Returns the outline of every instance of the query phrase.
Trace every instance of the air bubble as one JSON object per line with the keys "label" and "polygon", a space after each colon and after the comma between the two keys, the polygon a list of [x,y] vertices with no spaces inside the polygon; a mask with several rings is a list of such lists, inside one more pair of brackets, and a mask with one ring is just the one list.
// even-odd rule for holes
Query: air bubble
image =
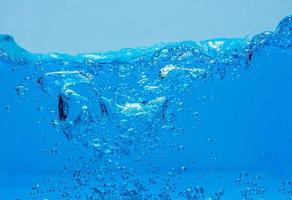
{"label": "air bubble", "polygon": [[27,90],[28,92],[28,90],[24,85],[20,84],[21,85],[16,86],[15,90],[16,90],[18,96],[23,96],[24,95]]}

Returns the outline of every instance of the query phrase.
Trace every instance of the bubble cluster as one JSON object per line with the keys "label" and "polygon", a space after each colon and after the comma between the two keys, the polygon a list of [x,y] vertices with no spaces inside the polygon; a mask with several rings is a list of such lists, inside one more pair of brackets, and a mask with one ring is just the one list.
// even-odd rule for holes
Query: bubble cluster
{"label": "bubble cluster", "polygon": [[265,195],[267,188],[265,184],[265,176],[264,176],[261,174],[255,176],[251,176],[246,172],[240,172],[238,177],[236,180],[236,182],[241,189],[241,191],[240,189],[241,195],[244,200],[262,199],[266,196]]}
{"label": "bubble cluster", "polygon": [[279,189],[279,193],[280,192],[287,195],[289,198],[289,200],[292,199],[292,181],[290,180],[285,180],[287,181],[282,181],[281,186]]}

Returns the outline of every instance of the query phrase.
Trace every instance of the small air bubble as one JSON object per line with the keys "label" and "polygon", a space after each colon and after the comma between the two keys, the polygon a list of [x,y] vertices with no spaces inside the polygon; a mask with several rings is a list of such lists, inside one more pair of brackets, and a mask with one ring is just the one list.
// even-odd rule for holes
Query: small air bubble
{"label": "small air bubble", "polygon": [[16,86],[15,90],[16,90],[18,96],[23,96],[28,89],[23,85],[19,84],[21,85]]}
{"label": "small air bubble", "polygon": [[52,148],[50,152],[51,152],[52,155],[57,155],[57,149],[56,148]]}
{"label": "small air bubble", "polygon": [[213,138],[208,138],[206,142],[209,143],[213,143],[214,139],[213,141]]}
{"label": "small air bubble", "polygon": [[186,148],[182,145],[180,145],[179,148],[180,151],[182,151]]}
{"label": "small air bubble", "polygon": [[5,105],[5,110],[8,111],[12,110],[11,109],[11,108],[8,104],[6,107]]}
{"label": "small air bubble", "polygon": [[184,166],[182,166],[181,169],[182,172],[184,172],[188,169]]}

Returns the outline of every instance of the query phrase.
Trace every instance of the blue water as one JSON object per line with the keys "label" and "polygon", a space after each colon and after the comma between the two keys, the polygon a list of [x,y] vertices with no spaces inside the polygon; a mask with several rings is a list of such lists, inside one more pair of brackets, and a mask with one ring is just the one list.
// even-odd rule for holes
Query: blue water
{"label": "blue water", "polygon": [[132,200],[148,199],[159,200],[179,199],[198,200],[242,199],[246,200],[261,199],[292,199],[292,16],[288,16],[281,21],[275,31],[261,33],[252,37],[229,39],[223,38],[198,42],[189,41],[154,45],[146,48],[126,49],[110,52],[74,55],[52,53],[48,54],[35,54],[22,49],[10,35],[0,35],[0,86],[1,90],[0,111],[1,122],[0,159],[0,200],[21,199],[66,199],[111,200],[119,199]]}

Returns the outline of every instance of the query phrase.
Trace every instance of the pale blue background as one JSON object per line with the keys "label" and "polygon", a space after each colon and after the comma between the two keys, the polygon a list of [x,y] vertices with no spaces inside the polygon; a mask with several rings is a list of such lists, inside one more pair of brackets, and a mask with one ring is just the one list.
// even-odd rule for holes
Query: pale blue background
{"label": "pale blue background", "polygon": [[27,49],[36,52],[65,52],[70,53],[93,52],[130,47],[150,45],[156,43],[183,40],[199,40],[218,37],[239,37],[254,34],[266,30],[274,30],[277,24],[283,17],[292,13],[292,0],[176,0],[142,0],[108,0],[104,1],[96,0],[28,0],[24,1],[18,0],[0,0],[0,33],[7,33],[12,35],[16,38],[17,42]]}

